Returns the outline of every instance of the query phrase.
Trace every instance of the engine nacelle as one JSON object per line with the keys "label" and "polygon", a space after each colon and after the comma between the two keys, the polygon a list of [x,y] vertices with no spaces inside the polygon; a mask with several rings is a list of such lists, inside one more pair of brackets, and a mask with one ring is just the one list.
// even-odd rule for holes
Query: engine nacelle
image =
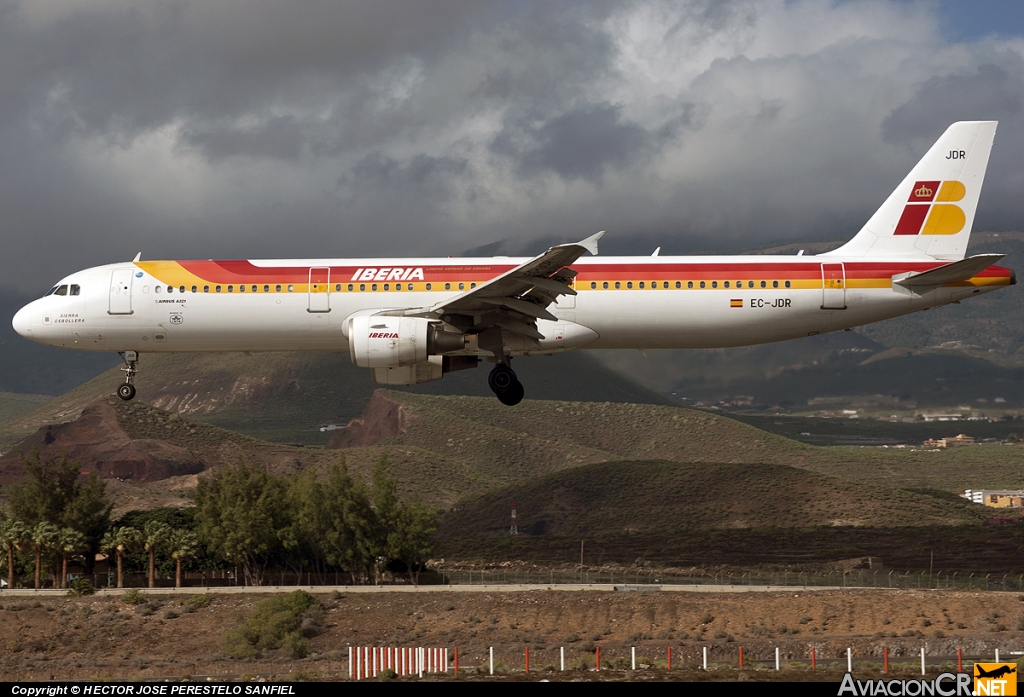
{"label": "engine nacelle", "polygon": [[460,333],[442,331],[441,323],[422,318],[384,315],[356,315],[347,319],[345,332],[348,336],[350,356],[353,363],[361,367],[374,368],[394,368],[424,363],[429,357],[463,349],[465,345],[465,337]]}

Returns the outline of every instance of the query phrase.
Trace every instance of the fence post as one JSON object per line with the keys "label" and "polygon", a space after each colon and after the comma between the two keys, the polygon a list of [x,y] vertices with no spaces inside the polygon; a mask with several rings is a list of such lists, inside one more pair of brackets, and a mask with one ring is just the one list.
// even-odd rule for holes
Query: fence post
{"label": "fence post", "polygon": [[743,669],[743,646],[739,647],[739,669]]}
{"label": "fence post", "polygon": [[489,659],[490,675],[494,675],[494,666],[493,649],[493,645],[489,650]]}
{"label": "fence post", "polygon": [[962,652],[962,648],[957,648],[957,664],[958,668],[957,669],[958,673],[963,672]]}
{"label": "fence post", "polygon": [[562,672],[566,671],[565,670],[565,661],[564,646],[560,648],[560,667]]}
{"label": "fence post", "polygon": [[703,670],[707,671],[708,667],[708,651],[707,646],[703,646]]}
{"label": "fence post", "polygon": [[671,672],[672,666],[672,649],[670,645],[667,649],[667,670]]}
{"label": "fence post", "polygon": [[457,645],[454,649],[454,673],[457,677],[459,670],[459,659],[458,648]]}
{"label": "fence post", "polygon": [[883,650],[884,658],[884,673],[887,674],[889,673],[889,648],[885,647]]}
{"label": "fence post", "polygon": [[816,648],[811,646],[811,669],[812,671],[816,670]]}
{"label": "fence post", "polygon": [[780,671],[780,651],[779,647],[776,647],[775,652],[775,669],[777,672]]}
{"label": "fence post", "polygon": [[636,648],[631,646],[631,668],[634,672],[636,669]]}
{"label": "fence post", "polygon": [[598,673],[600,670],[600,646],[595,647],[595,658],[596,662],[595,669]]}
{"label": "fence post", "polygon": [[922,646],[921,651],[921,674],[924,675],[926,674],[925,655],[925,650]]}
{"label": "fence post", "polygon": [[351,646],[349,646],[348,651],[348,668],[349,678],[352,679],[353,677],[353,664],[352,662],[353,650]]}
{"label": "fence post", "polygon": [[528,644],[525,648],[525,673],[529,675],[529,647]]}
{"label": "fence post", "polygon": [[852,648],[848,647],[847,652],[848,672],[852,673]]}

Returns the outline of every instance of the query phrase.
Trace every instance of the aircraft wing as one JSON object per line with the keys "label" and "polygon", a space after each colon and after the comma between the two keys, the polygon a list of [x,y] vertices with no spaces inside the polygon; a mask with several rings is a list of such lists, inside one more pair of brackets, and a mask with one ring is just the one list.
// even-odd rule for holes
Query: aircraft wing
{"label": "aircraft wing", "polygon": [[557,320],[546,308],[561,295],[577,295],[570,283],[577,273],[568,267],[586,252],[597,255],[598,249],[597,241],[604,235],[603,230],[577,243],[553,246],[542,254],[501,275],[429,308],[430,315],[471,315],[476,319],[472,330],[491,334],[485,341],[491,345],[501,340],[486,330],[496,328],[523,336],[535,341],[543,337],[536,327],[536,319]]}

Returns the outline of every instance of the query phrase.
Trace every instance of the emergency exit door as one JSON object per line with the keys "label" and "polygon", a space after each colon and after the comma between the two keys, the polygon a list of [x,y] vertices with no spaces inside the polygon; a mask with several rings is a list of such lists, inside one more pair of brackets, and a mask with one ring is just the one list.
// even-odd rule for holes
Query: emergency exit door
{"label": "emergency exit door", "polygon": [[112,270],[110,283],[108,313],[112,315],[129,315],[133,313],[132,307],[131,294],[134,267],[120,268]]}
{"label": "emergency exit door", "polygon": [[823,283],[823,293],[821,309],[834,309],[839,310],[846,309],[846,284],[844,263],[822,263],[821,267]]}

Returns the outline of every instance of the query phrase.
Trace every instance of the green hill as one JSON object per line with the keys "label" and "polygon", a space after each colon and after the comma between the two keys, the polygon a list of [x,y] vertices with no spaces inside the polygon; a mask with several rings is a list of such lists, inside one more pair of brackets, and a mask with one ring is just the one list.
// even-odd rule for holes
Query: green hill
{"label": "green hill", "polygon": [[987,514],[984,508],[961,499],[849,481],[781,465],[685,463],[658,461],[608,462],[571,468],[512,485],[468,501],[463,501],[445,516],[439,534],[443,538],[507,535],[511,502],[516,502],[519,533],[581,538],[661,534],[693,529],[726,528],[841,526],[901,527],[982,523]]}

